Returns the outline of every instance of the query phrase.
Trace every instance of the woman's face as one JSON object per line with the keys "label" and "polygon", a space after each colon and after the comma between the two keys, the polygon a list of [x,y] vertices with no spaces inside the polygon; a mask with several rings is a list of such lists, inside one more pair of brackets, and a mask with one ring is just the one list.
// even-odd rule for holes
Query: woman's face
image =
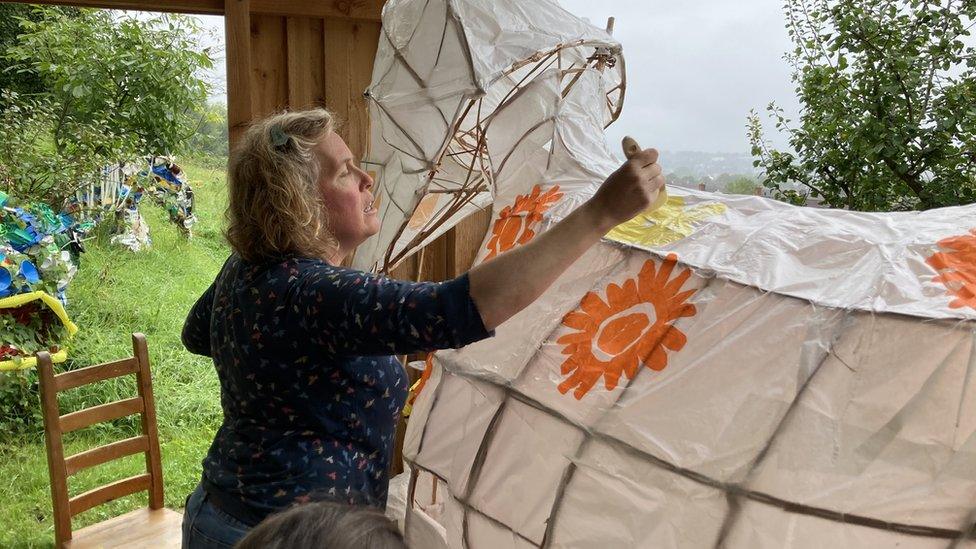
{"label": "woman's face", "polygon": [[319,183],[319,187],[330,222],[330,230],[340,245],[339,255],[343,257],[368,238],[379,231],[380,222],[373,204],[374,198],[370,191],[374,182],[365,171],[361,170],[347,145],[339,135],[333,132],[316,148],[322,163],[322,173]]}

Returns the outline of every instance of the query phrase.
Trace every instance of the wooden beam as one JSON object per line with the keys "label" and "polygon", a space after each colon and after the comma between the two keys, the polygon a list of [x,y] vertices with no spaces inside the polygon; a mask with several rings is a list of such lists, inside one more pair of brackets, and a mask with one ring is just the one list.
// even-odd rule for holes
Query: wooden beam
{"label": "wooden beam", "polygon": [[226,80],[228,99],[229,144],[232,150],[235,147],[247,125],[252,119],[253,111],[251,76],[252,71],[251,44],[250,0],[225,0],[225,9]]}
{"label": "wooden beam", "polygon": [[[251,12],[255,13],[286,16],[327,17],[380,21],[384,0],[330,0],[322,1],[300,0],[253,0]],[[57,5],[110,9],[173,12],[206,15],[225,15],[224,0],[2,0],[6,2]]]}
{"label": "wooden beam", "polygon": [[224,0],[3,0],[4,2],[38,4],[111,9],[150,11],[204,15],[224,15]]}
{"label": "wooden beam", "polygon": [[317,1],[305,0],[253,0],[252,10],[257,13],[278,15],[285,16],[324,17],[375,21],[380,21],[384,0],[321,0]]}

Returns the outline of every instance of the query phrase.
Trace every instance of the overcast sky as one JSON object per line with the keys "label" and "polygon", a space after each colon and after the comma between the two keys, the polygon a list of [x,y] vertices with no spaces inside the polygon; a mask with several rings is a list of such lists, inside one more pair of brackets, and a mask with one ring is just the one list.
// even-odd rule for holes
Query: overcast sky
{"label": "overcast sky", "polygon": [[[692,3],[657,0],[558,0],[566,9],[603,28],[609,15],[617,17],[614,34],[623,45],[629,83],[622,116],[608,131],[608,137],[616,142],[625,134],[633,135],[643,145],[674,151],[682,150],[749,153],[749,146],[745,130],[746,117],[751,107],[761,111],[773,99],[791,114],[797,109],[789,67],[782,57],[789,47],[780,0],[747,0],[736,2],[725,0],[696,0]],[[222,17],[202,17],[203,22],[222,39]],[[223,80],[222,60],[215,72]],[[785,141],[772,134],[767,134],[779,145]],[[217,93],[223,98],[223,81]]]}

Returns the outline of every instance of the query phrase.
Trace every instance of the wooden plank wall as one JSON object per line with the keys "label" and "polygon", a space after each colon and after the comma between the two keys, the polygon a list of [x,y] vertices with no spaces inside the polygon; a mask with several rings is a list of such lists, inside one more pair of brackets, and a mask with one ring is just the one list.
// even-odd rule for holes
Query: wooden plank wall
{"label": "wooden plank wall", "polygon": [[[369,128],[366,104],[362,94],[370,83],[373,63],[381,30],[380,21],[327,17],[285,16],[251,13],[248,0],[227,0],[227,16],[228,105],[232,144],[236,141],[248,122],[287,108],[294,109],[325,106],[335,112],[341,122],[339,132],[349,145],[354,155],[361,158],[367,152]],[[239,39],[245,28],[247,40]]]}

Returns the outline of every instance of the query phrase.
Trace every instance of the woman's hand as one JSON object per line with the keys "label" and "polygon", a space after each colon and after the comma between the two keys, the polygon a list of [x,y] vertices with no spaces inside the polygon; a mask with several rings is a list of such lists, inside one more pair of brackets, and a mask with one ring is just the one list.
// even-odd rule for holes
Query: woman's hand
{"label": "woman's hand", "polygon": [[592,198],[557,224],[531,241],[477,266],[470,271],[470,293],[480,312],[485,327],[491,330],[533,302],[575,261],[613,227],[632,218],[664,196],[662,168],[657,164],[658,152],[652,148],[630,154],[624,142],[628,160],[617,171],[611,174]]}
{"label": "woman's hand", "polygon": [[[655,203],[666,183],[661,166],[657,162],[659,154],[655,149],[638,150],[628,153],[628,160],[603,183],[593,198],[587,204],[607,230],[629,220]],[[625,137],[624,150],[627,151],[628,140],[637,148],[636,142]]]}

